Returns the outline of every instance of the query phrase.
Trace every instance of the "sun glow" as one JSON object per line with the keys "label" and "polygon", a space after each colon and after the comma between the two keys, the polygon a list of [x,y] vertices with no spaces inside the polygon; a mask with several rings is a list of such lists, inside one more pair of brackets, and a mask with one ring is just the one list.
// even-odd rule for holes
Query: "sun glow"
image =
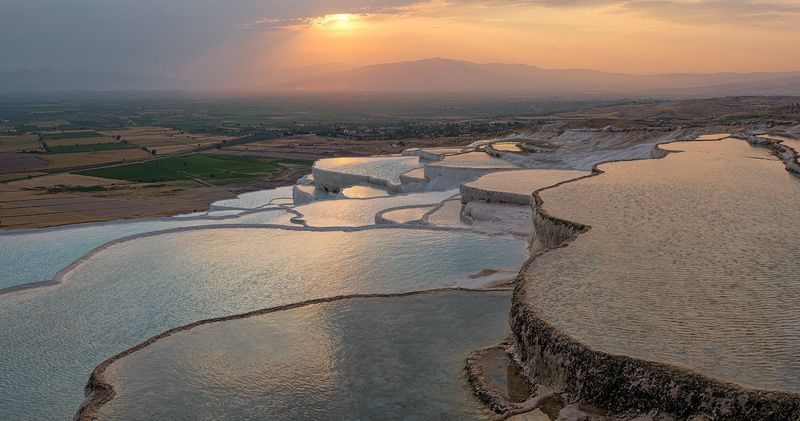
{"label": "sun glow", "polygon": [[323,29],[346,30],[354,29],[357,23],[362,17],[362,15],[346,13],[342,13],[340,14],[331,14],[320,17],[313,20],[312,25],[313,27]]}
{"label": "sun glow", "polygon": [[[537,4],[546,2],[495,2],[424,0],[402,8],[384,9],[334,9],[335,13],[271,21],[259,21],[247,27],[260,34],[245,45],[241,40],[234,50],[226,45],[219,48],[208,62],[229,62],[233,59],[219,60],[217,56],[231,57],[234,53],[259,61],[252,66],[239,66],[246,75],[235,79],[260,81],[269,73],[280,74],[280,69],[332,64],[346,68],[435,57],[446,57],[478,62],[526,63],[545,68],[590,68],[623,73],[705,72],[769,70],[791,70],[800,68],[800,44],[793,42],[798,33],[795,25],[782,24],[744,26],[720,20],[699,25],[679,19],[628,10],[621,6],[610,6],[604,2],[585,2],[587,7],[545,7]],[[280,77],[295,80],[301,76],[287,74]],[[741,61],[744,51],[754,60]],[[256,58],[252,58],[252,51],[264,51]],[[692,61],[675,59],[690,56]],[[480,7],[484,3],[491,3],[493,7]]]}

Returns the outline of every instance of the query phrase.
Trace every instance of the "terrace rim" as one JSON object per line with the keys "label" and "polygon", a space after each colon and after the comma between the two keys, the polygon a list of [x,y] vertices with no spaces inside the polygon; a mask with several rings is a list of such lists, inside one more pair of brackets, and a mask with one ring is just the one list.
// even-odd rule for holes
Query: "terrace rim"
{"label": "terrace rim", "polygon": [[[526,282],[526,276],[535,260],[548,251],[567,246],[592,227],[550,215],[542,209],[543,203],[540,192],[583,179],[578,178],[533,192],[534,226],[539,247],[523,266],[516,280],[511,304],[510,323],[514,340],[514,357],[529,382],[535,384],[545,384],[562,392],[567,397],[619,413],[647,412],[655,410],[683,417],[702,415],[716,419],[800,420],[800,393],[754,390],[677,366],[620,355],[615,355],[593,349],[555,326],[542,316],[526,297],[536,288]],[[744,138],[731,136],[755,146],[767,148],[784,162],[786,170],[796,176],[800,176],[797,162],[798,152],[778,141],[750,136]],[[655,145],[653,158],[661,158],[672,152]],[[603,163],[594,166],[590,178],[604,173],[597,167]]]}

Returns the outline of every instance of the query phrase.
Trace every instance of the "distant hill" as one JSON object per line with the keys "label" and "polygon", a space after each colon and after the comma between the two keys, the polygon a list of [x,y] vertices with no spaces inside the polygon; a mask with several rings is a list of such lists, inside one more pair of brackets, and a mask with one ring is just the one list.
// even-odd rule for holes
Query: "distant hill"
{"label": "distant hill", "polygon": [[113,72],[85,71],[66,71],[62,72],[45,70],[20,70],[14,71],[0,72],[0,92],[60,91],[79,90],[105,91],[120,90],[161,90],[184,89],[189,88],[189,84],[183,80],[139,76]]}
{"label": "distant hill", "polygon": [[615,73],[581,69],[543,69],[527,65],[493,63],[483,64],[440,58],[373,65],[311,77],[300,77],[293,81],[275,86],[275,88],[308,91],[364,91],[413,92],[498,92],[557,95],[570,94],[596,94],[623,95],[636,94],[659,95],[718,95],[771,94],[776,90],[785,95],[794,94],[800,95],[800,72],[768,73],[665,74],[653,75],[639,75]]}

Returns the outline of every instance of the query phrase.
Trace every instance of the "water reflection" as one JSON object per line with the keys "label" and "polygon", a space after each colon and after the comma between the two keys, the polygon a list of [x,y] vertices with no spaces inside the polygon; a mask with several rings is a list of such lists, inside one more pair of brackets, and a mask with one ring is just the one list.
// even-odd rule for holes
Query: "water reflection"
{"label": "water reflection", "polygon": [[242,419],[246,418],[315,419],[382,419],[400,417],[407,419],[479,419],[487,416],[470,392],[463,377],[463,361],[472,349],[499,342],[507,333],[508,294],[448,292],[397,298],[355,299],[316,305],[239,320],[217,323],[170,336],[112,365],[107,376],[122,392],[102,409],[101,416],[107,419]]}
{"label": "water reflection", "polygon": [[395,207],[428,204],[436,204],[457,194],[458,190],[439,191],[391,196],[369,199],[342,199],[333,201],[317,202],[297,207],[296,210],[303,215],[302,219],[307,225],[317,227],[338,227],[375,225],[375,215],[382,210]]}
{"label": "water reflection", "polygon": [[522,152],[522,150],[519,146],[519,142],[497,142],[491,144],[491,148],[498,151],[509,152]]}
{"label": "water reflection", "polygon": [[85,224],[46,229],[40,229],[15,232],[0,233],[0,289],[25,284],[50,280],[60,270],[95,248],[114,240],[138,234],[171,229],[224,224],[289,224],[289,215],[284,209],[273,209],[244,214],[237,212],[230,214],[224,213],[218,217],[207,215],[195,217],[146,219],[107,223]]}
{"label": "water reflection", "polygon": [[389,196],[389,193],[384,189],[367,185],[356,185],[354,186],[348,187],[341,190],[340,195],[346,198],[367,198],[382,197]]}
{"label": "water reflection", "polygon": [[310,299],[351,293],[396,292],[448,286],[486,267],[519,267],[526,253],[522,241],[506,238],[492,238],[463,233],[404,229],[379,229],[351,232],[316,232],[273,229],[235,229],[229,228],[175,233],[137,239],[112,246],[84,263],[68,275],[62,285],[0,296],[0,401],[0,419],[61,419],[70,416],[82,398],[82,388],[91,369],[109,356],[169,328],[198,320]]}

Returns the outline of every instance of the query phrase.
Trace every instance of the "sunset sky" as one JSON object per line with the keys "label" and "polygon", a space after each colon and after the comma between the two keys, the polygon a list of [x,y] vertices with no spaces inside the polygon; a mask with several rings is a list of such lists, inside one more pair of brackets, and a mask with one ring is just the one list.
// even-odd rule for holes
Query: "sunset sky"
{"label": "sunset sky", "polygon": [[259,86],[279,69],[310,65],[341,63],[356,65],[409,60],[438,56],[480,62],[523,63],[546,68],[584,68],[634,73],[800,70],[800,0],[621,0],[434,0],[430,1],[398,0],[292,0],[3,0],[0,9],[0,69],[106,70],[195,80],[209,86]]}

